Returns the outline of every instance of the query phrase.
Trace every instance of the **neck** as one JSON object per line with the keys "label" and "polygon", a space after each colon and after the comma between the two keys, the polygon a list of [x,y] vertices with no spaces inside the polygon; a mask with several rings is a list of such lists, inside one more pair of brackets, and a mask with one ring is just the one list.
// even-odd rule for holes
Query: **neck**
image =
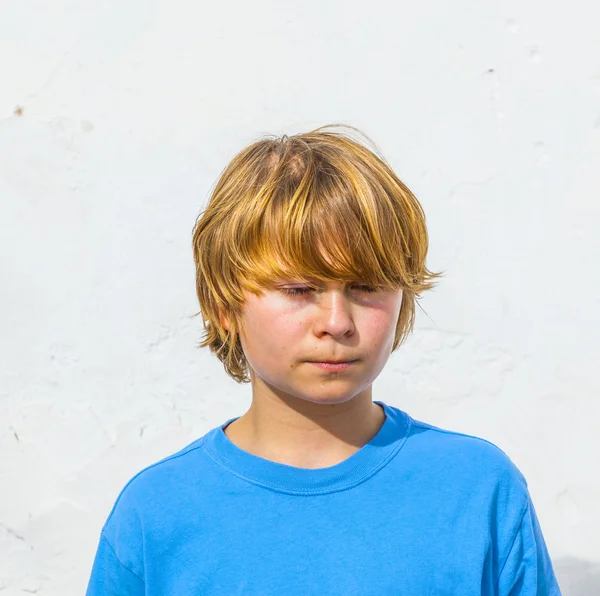
{"label": "neck", "polygon": [[320,468],[333,466],[348,458],[372,439],[379,431],[385,420],[385,413],[379,405],[373,403],[370,392],[365,392],[343,403],[335,404],[319,404],[294,397],[281,397],[273,394],[253,395],[252,405],[246,413],[225,428],[225,434],[239,448],[265,459],[300,468]]}

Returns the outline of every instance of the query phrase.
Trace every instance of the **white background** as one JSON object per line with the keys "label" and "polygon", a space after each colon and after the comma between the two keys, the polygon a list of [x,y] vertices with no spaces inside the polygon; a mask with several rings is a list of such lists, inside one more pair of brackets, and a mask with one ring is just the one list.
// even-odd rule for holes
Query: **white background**
{"label": "white background", "polygon": [[191,238],[192,226],[221,170],[239,150],[265,133],[292,134],[337,121],[355,126],[369,135],[425,208],[430,236],[429,268],[447,272],[436,289],[423,295],[414,334],[391,359],[374,386],[374,396],[432,424],[483,437],[502,447],[526,476],[562,589],[567,596],[600,594],[599,366],[600,246],[600,53],[598,4],[590,1],[418,2],[311,1],[195,2],[188,0],[22,0],[2,3],[0,22],[0,591],[5,596],[30,593],[66,596],[84,594],[101,527],[121,487],[141,468],[177,450],[250,406],[250,386],[231,381],[216,358],[197,346],[202,330],[195,293]]}

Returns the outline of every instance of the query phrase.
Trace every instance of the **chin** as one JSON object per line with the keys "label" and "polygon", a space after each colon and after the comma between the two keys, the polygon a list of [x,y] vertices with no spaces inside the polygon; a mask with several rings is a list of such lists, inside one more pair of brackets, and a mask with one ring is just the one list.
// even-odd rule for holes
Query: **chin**
{"label": "chin", "polygon": [[354,398],[356,394],[349,395],[347,394],[338,395],[332,394],[327,395],[319,396],[312,395],[310,396],[304,396],[296,395],[297,398],[317,404],[324,404],[333,405],[347,402]]}

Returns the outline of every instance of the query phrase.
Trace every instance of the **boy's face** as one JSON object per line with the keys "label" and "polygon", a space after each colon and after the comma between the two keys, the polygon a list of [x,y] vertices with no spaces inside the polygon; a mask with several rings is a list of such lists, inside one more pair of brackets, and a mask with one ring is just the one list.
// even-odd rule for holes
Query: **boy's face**
{"label": "boy's face", "polygon": [[[240,340],[249,364],[253,393],[270,393],[284,399],[294,397],[316,403],[339,403],[347,401],[364,392],[371,393],[371,386],[384,367],[391,353],[403,292],[378,289],[374,292],[360,282],[346,282],[313,280],[310,285],[289,279],[280,279],[264,290],[261,297],[246,291],[241,323]],[[325,370],[310,361],[356,360],[343,371]]]}

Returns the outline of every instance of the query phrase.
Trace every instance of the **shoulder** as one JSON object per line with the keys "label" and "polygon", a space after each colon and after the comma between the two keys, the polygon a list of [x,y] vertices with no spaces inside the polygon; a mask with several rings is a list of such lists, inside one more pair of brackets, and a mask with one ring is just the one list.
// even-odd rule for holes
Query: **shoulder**
{"label": "shoulder", "polygon": [[190,469],[198,466],[202,459],[200,452],[204,439],[203,437],[189,444],[178,451],[167,456],[143,468],[129,479],[120,491],[109,515],[107,521],[107,525],[111,522],[112,518],[124,512],[134,513],[139,516],[143,515],[143,510],[159,504],[160,495],[169,493],[174,484],[180,484],[182,479],[191,479]]}
{"label": "shoulder", "polygon": [[[138,534],[147,521],[175,505],[173,498],[202,477],[202,463],[204,459],[201,454],[204,436],[189,444],[180,450],[144,468],[131,477],[121,489],[107,518],[102,531],[114,548],[117,530],[122,536],[131,536]],[[191,473],[192,470],[197,470],[198,474]]]}
{"label": "shoulder", "polygon": [[[462,509],[468,509],[470,518],[484,520],[488,529],[491,556],[501,594],[526,593],[560,594],[549,555],[524,475],[504,450],[492,442],[481,437],[442,428],[410,418],[408,443],[412,442],[416,456],[422,458],[422,467],[435,477],[432,482],[437,492],[455,496]],[[445,501],[447,509],[452,507],[452,501],[451,497]]]}
{"label": "shoulder", "polygon": [[170,509],[175,508],[177,504],[172,495],[179,495],[181,489],[185,484],[182,479],[194,477],[189,472],[201,459],[199,452],[204,436],[178,451],[142,469],[129,479],[120,491],[102,528],[101,535],[122,565],[139,577],[143,577],[143,545],[148,535]]}
{"label": "shoulder", "polygon": [[468,463],[475,466],[482,465],[500,472],[505,472],[525,479],[512,460],[503,449],[491,441],[482,437],[440,427],[410,417],[409,432],[412,441],[419,446],[430,449],[435,448],[438,454],[444,459],[451,459],[458,463]]}
{"label": "shoulder", "polygon": [[478,491],[488,492],[489,496],[501,502],[511,502],[517,509],[524,510],[528,497],[528,488],[525,476],[505,451],[493,442],[478,436],[439,427],[413,418],[409,416],[409,424],[407,445],[416,461],[420,461],[429,474],[436,476],[440,481],[446,480],[456,485],[462,485]]}

